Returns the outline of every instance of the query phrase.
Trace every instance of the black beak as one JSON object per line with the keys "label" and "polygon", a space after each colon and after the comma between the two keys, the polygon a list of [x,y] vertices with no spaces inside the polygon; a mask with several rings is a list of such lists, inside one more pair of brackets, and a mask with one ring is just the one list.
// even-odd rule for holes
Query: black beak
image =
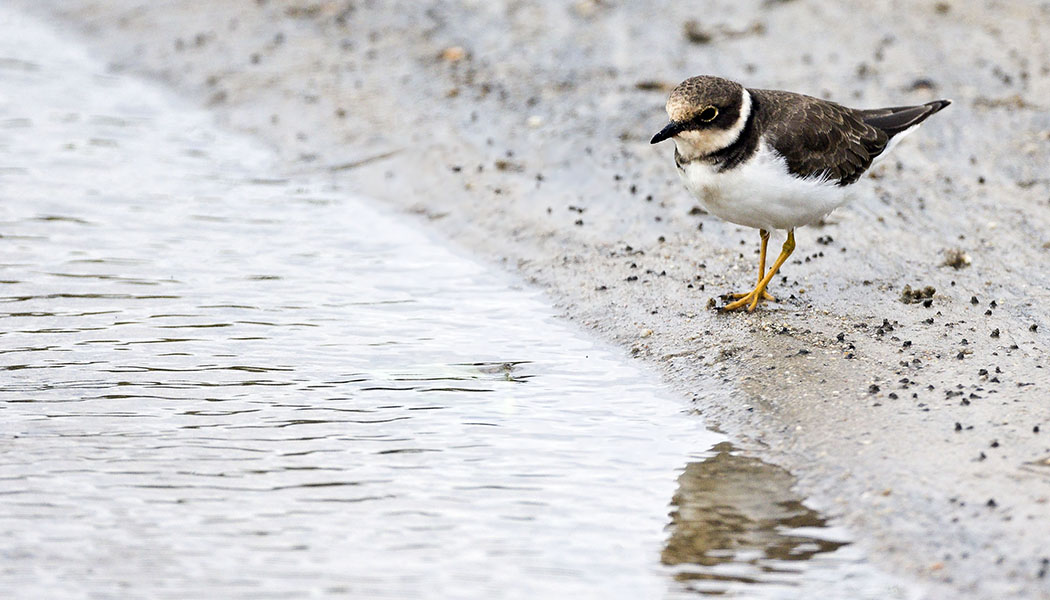
{"label": "black beak", "polygon": [[667,125],[651,139],[651,144],[656,144],[672,137],[681,132],[683,128],[681,124],[672,121]]}

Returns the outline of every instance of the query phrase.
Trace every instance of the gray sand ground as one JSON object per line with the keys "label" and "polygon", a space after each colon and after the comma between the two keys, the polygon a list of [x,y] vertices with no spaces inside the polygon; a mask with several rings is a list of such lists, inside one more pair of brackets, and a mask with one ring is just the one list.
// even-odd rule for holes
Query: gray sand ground
{"label": "gray sand ground", "polygon": [[[273,143],[289,160],[289,171],[329,171],[333,181],[423,216],[448,235],[546,288],[563,312],[661,370],[707,419],[753,452],[796,473],[799,491],[851,528],[878,563],[929,584],[931,597],[1050,597],[1050,380],[1046,350],[1050,328],[1050,59],[1050,4],[1026,0],[846,3],[797,0],[632,3],[601,1],[218,2],[115,0],[15,0],[37,14],[58,14],[117,68],[157,76],[216,111],[224,122]],[[819,227],[799,230],[797,252],[770,290],[782,300],[751,314],[722,314],[709,308],[710,300],[753,284],[758,234],[699,213],[676,179],[668,145],[650,147],[647,139],[665,122],[662,107],[669,84],[699,73],[720,74],[752,86],[793,89],[859,106],[895,105],[949,97],[956,102],[913,135],[858,185],[859,198]],[[904,285],[936,288],[931,306],[900,302]],[[963,252],[972,264],[946,265],[954,252]]]}

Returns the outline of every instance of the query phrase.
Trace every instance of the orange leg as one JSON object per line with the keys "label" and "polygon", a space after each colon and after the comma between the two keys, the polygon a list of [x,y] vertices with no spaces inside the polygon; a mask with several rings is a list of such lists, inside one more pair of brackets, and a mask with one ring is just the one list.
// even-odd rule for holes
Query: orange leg
{"label": "orange leg", "polygon": [[793,230],[791,230],[782,248],[782,252],[774,263],[771,269],[758,282],[755,288],[750,292],[739,299],[725,306],[722,310],[735,310],[747,306],[749,313],[755,309],[760,299],[763,299],[763,295],[767,286],[779,269],[792,253],[795,247],[795,243]]}
{"label": "orange leg", "polygon": [[[770,235],[769,231],[760,229],[760,238],[761,242],[760,249],[760,257],[757,281],[760,282],[765,274],[765,270],[767,251],[767,247]],[[777,299],[764,290],[762,291],[762,300],[774,301]],[[750,293],[738,293],[732,294],[732,297],[737,299],[749,296]]]}

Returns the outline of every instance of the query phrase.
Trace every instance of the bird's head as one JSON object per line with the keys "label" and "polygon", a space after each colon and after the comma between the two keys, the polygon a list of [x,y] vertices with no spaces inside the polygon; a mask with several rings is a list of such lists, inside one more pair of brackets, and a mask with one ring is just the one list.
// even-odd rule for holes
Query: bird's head
{"label": "bird's head", "polygon": [[737,140],[750,114],[751,104],[750,95],[743,86],[735,82],[712,76],[698,76],[687,79],[673,89],[667,102],[666,109],[670,122],[652,138],[651,143],[655,144],[668,139],[673,139],[682,157],[687,160],[710,154],[728,146]]}

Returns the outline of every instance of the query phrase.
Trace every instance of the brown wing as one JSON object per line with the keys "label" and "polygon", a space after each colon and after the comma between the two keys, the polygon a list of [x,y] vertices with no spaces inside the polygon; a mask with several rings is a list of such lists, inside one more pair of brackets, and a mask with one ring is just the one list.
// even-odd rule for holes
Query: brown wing
{"label": "brown wing", "polygon": [[865,123],[855,110],[830,102],[802,95],[770,90],[750,90],[762,106],[763,126],[768,143],[785,158],[790,172],[799,177],[822,177],[844,186],[855,182],[887,146],[890,136],[877,127]]}

